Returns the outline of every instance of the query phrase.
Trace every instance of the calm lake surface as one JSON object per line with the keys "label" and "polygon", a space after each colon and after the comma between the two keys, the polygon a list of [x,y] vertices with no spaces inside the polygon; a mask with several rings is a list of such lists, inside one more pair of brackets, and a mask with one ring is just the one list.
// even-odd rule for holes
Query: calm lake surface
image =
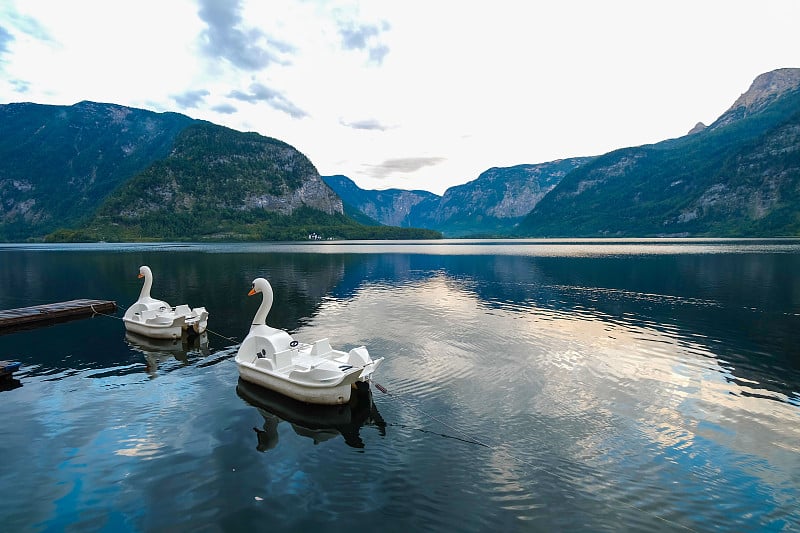
{"label": "calm lake surface", "polygon": [[[115,316],[97,316],[16,332],[0,332],[0,359],[19,361],[24,365],[0,391],[0,529],[7,531],[688,531],[799,531],[800,517],[800,240],[575,241],[467,241],[268,244],[0,245],[0,310],[82,298],[115,300],[120,307]],[[240,382],[233,358],[261,299],[246,297],[253,278],[262,276],[272,282],[276,300],[267,322],[307,342],[327,337],[336,349],[366,345],[373,357],[385,357],[368,395],[342,408],[310,408]],[[192,342],[160,343],[127,336],[120,317],[139,294],[138,268],[147,263],[154,272],[153,296],[175,304],[203,305],[210,311],[209,334]]]}

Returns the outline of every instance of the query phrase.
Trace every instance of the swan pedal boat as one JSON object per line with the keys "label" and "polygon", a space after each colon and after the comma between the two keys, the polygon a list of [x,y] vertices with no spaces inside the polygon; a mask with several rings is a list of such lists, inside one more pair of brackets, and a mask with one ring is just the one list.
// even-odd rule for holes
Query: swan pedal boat
{"label": "swan pedal boat", "polygon": [[304,402],[313,404],[332,405],[346,404],[350,399],[352,390],[358,382],[369,382],[374,372],[384,358],[372,359],[364,345],[345,352],[332,349],[328,339],[319,340],[312,344],[302,343],[294,339],[286,331],[270,327],[266,323],[266,318],[273,302],[273,291],[268,281],[257,277],[249,294],[262,293],[262,302],[255,316],[249,333],[242,343],[235,357],[240,377],[244,380]]}
{"label": "swan pedal boat", "polygon": [[155,299],[150,296],[153,278],[151,269],[147,266],[140,266],[138,278],[145,278],[138,300],[124,313],[123,320],[127,331],[147,337],[158,339],[176,339],[186,335],[201,334],[206,331],[209,312],[203,307],[190,308],[186,303],[174,307],[164,301]]}

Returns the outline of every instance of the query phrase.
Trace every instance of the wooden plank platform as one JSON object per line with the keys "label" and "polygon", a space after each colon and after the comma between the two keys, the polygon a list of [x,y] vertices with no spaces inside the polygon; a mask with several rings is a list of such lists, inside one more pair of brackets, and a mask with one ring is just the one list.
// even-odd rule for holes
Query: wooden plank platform
{"label": "wooden plank platform", "polygon": [[117,307],[116,302],[104,300],[80,299],[15,309],[0,310],[0,332],[11,329],[25,329],[39,325],[89,316],[98,313],[114,313]]}

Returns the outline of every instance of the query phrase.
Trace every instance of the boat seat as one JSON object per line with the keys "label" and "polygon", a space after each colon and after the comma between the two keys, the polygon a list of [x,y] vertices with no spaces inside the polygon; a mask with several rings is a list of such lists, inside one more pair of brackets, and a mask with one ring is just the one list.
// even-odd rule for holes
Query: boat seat
{"label": "boat seat", "polygon": [[192,312],[188,305],[184,304],[181,304],[176,307],[174,311],[176,315],[181,315],[188,316],[192,314]]}
{"label": "boat seat", "polygon": [[313,356],[324,357],[332,351],[329,339],[325,338],[318,341],[314,343],[310,355]]}
{"label": "boat seat", "polygon": [[288,366],[292,364],[292,356],[298,351],[290,348],[290,349],[279,352],[275,354],[275,368],[280,369]]}
{"label": "boat seat", "polygon": [[274,370],[273,362],[272,362],[271,358],[267,357],[257,357],[254,362],[256,367],[260,368],[264,368],[266,370]]}
{"label": "boat seat", "polygon": [[340,379],[342,375],[341,372],[319,368],[313,368],[308,370],[303,370],[297,369],[292,371],[289,375],[290,379],[300,382],[312,383],[316,383]]}
{"label": "boat seat", "polygon": [[279,330],[262,325],[260,335],[253,337],[246,338],[239,350],[243,353],[253,354],[253,357],[260,353],[274,361],[274,354],[288,349],[292,339],[286,331]]}
{"label": "boat seat", "polygon": [[346,363],[350,365],[362,367],[368,363],[371,359],[365,346],[361,346],[356,348],[351,349],[348,353]]}
{"label": "boat seat", "polygon": [[148,324],[164,325],[170,325],[173,323],[173,319],[169,317],[161,316],[157,316],[146,320]]}
{"label": "boat seat", "polygon": [[157,313],[155,310],[153,310],[147,309],[142,311],[139,315],[142,320],[146,321],[155,318]]}

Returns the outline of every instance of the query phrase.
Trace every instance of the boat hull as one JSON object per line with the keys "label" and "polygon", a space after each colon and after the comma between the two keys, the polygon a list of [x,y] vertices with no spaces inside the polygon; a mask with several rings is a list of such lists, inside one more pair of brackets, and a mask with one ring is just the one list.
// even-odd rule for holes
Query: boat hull
{"label": "boat hull", "polygon": [[240,376],[243,380],[280,393],[291,398],[307,403],[325,405],[341,405],[350,401],[353,385],[358,380],[359,372],[355,372],[345,376],[340,382],[333,384],[298,383],[278,374],[266,371],[246,362],[237,361]]}
{"label": "boat hull", "polygon": [[147,337],[157,339],[179,339],[185,335],[202,335],[206,330],[208,314],[204,307],[188,311],[177,313],[174,309],[165,311],[136,312],[129,310],[123,318],[124,323],[127,331]]}
{"label": "boat hull", "polygon": [[141,323],[136,321],[123,319],[127,331],[148,337],[158,339],[180,339],[185,328],[179,325],[176,326],[170,325],[161,326]]}

